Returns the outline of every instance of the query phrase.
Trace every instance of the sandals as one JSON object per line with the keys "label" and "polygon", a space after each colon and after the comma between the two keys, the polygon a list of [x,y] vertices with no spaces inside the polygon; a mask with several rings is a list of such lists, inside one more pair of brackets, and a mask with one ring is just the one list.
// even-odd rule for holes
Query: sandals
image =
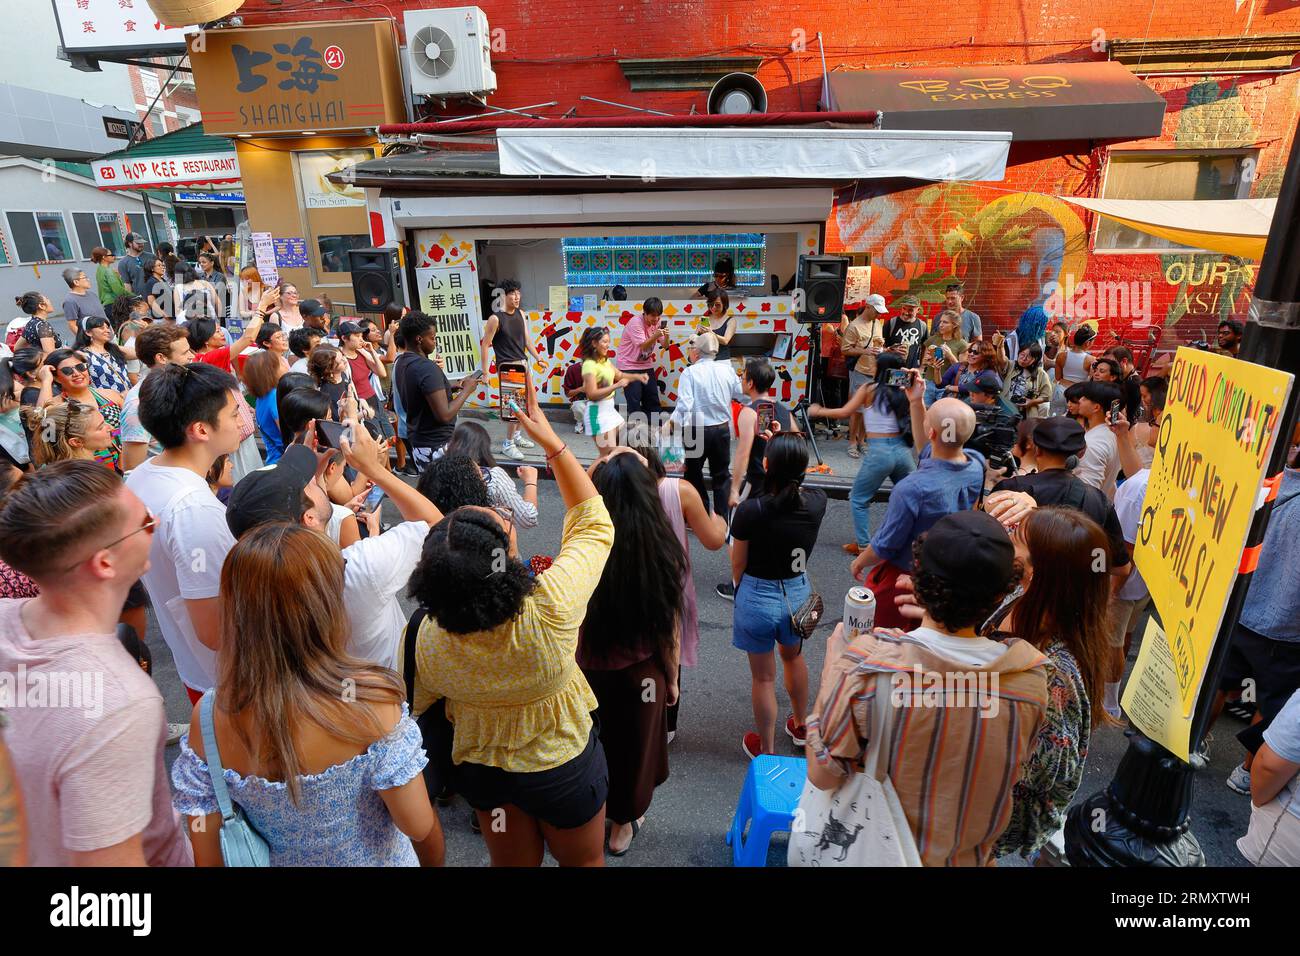
{"label": "sandals", "polygon": [[611,848],[608,851],[611,856],[618,857],[625,856],[630,849],[640,831],[641,827],[638,821],[632,821],[631,825],[632,829],[632,836],[627,845],[620,851],[616,851]]}

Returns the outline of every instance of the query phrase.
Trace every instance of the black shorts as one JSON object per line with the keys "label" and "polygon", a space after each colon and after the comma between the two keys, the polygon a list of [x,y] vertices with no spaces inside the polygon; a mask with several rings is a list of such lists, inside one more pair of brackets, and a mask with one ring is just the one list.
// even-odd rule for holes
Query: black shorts
{"label": "black shorts", "polygon": [[1233,633],[1230,647],[1219,684],[1220,690],[1229,693],[1241,690],[1246,679],[1251,678],[1255,683],[1255,700],[1262,719],[1267,726],[1300,686],[1300,642],[1273,640],[1238,624]]}
{"label": "black shorts", "polygon": [[514,805],[534,818],[559,829],[572,829],[584,825],[596,816],[605,804],[609,785],[606,758],[598,737],[597,728],[594,724],[584,752],[559,767],[537,772],[513,772],[469,762],[456,765],[453,772],[454,787],[474,809],[486,812],[505,805]]}

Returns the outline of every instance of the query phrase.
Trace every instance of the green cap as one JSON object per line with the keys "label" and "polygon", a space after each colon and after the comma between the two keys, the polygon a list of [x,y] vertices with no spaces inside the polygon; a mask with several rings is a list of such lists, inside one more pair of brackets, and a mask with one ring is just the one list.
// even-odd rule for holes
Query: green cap
{"label": "green cap", "polygon": [[912,307],[921,307],[921,303],[918,297],[913,294],[908,294],[903,296],[894,302],[895,308]]}

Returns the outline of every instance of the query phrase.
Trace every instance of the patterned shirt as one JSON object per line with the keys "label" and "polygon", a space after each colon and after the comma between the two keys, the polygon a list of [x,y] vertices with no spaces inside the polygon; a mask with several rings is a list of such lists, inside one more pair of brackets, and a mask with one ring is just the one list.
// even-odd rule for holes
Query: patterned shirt
{"label": "patterned shirt", "polygon": [[1042,847],[1065,823],[1067,808],[1081,785],[1091,728],[1090,702],[1077,663],[1063,641],[1055,640],[1043,650],[1048,659],[1047,708],[1035,747],[1025,764],[1020,780],[1014,786],[1011,820],[999,841],[996,852],[999,856],[1016,853],[1026,856]]}
{"label": "patterned shirt", "polygon": [[995,843],[1012,816],[1012,788],[1036,740],[1047,702],[1045,656],[1024,640],[1008,639],[1005,653],[981,666],[940,657],[927,643],[903,631],[882,629],[857,637],[831,666],[807,722],[808,743],[818,762],[842,773],[861,772],[872,734],[872,704],[877,693],[890,694],[893,720],[887,771],[911,827],[924,866],[989,865],[993,860]]}
{"label": "patterned shirt", "polygon": [[525,599],[518,615],[491,630],[470,634],[449,634],[430,616],[422,624],[416,643],[415,713],[422,713],[439,698],[447,698],[447,716],[455,728],[452,757],[455,764],[469,762],[517,773],[554,769],[580,755],[587,747],[597,700],[576,662],[579,629],[613,544],[614,528],[604,501],[597,495],[570,508],[565,517],[560,553]]}

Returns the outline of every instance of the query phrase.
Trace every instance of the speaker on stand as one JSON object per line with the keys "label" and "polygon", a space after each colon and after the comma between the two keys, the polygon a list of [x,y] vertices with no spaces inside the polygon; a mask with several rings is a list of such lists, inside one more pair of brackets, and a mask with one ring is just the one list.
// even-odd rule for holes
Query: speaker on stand
{"label": "speaker on stand", "polygon": [[805,397],[799,407],[810,442],[820,465],[822,461],[806,411],[810,402],[824,404],[819,371],[821,327],[826,324],[839,322],[842,317],[849,262],[848,257],[804,254],[800,256],[796,281],[796,296],[803,296],[800,306],[795,313],[796,320],[810,328],[810,349]]}
{"label": "speaker on stand", "polygon": [[405,304],[402,292],[401,270],[396,249],[369,248],[349,250],[349,261],[355,305],[359,312],[382,314],[389,304]]}

